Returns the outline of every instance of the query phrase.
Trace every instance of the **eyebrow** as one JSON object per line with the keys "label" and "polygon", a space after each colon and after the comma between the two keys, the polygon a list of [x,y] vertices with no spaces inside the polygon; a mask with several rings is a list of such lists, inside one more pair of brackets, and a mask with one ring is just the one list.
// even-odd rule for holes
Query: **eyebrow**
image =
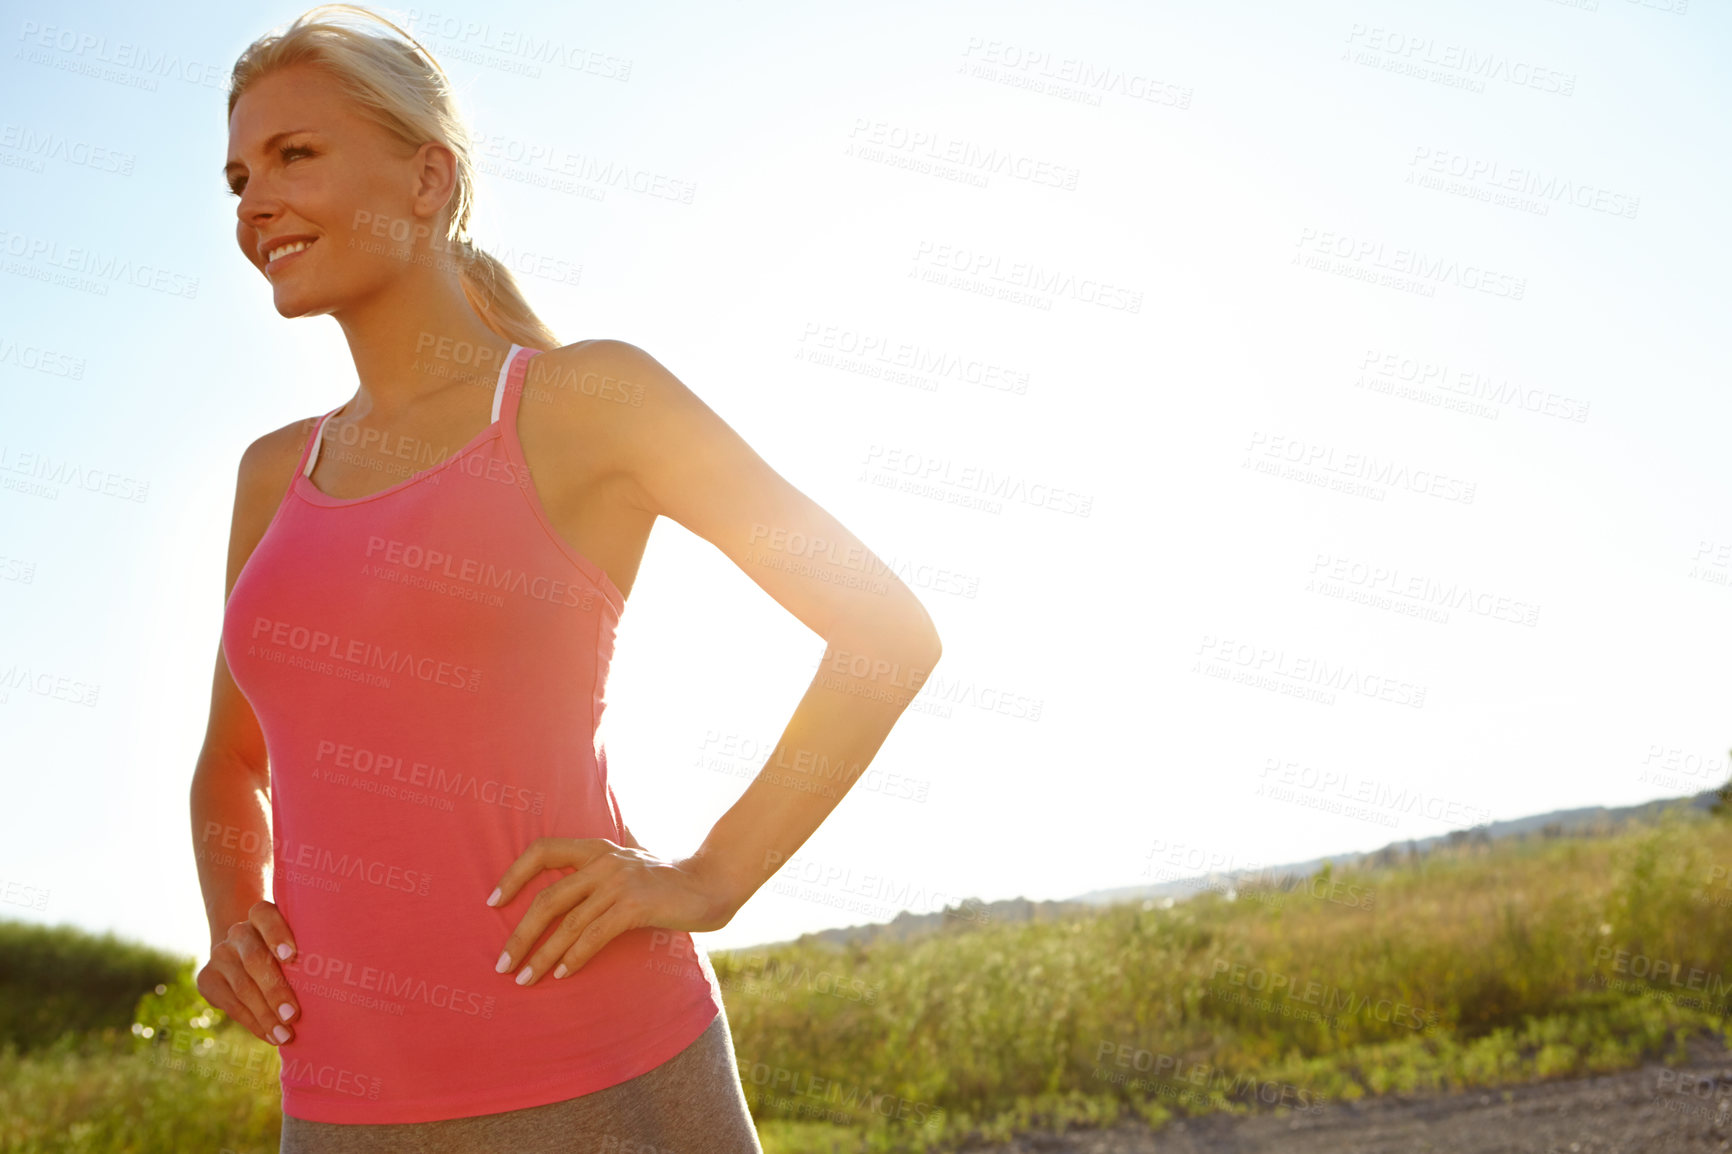
{"label": "eyebrow", "polygon": [[[264,142],[261,151],[268,153],[282,139],[294,135],[316,131],[311,129],[300,129],[296,130],[286,130],[273,135]],[[234,168],[242,167],[242,162],[237,159],[230,159],[223,168],[223,174],[226,179]]]}

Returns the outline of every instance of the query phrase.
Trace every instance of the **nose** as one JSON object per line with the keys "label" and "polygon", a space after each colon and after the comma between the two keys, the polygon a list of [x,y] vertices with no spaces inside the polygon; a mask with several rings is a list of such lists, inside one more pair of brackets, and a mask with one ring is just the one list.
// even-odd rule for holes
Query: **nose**
{"label": "nose", "polygon": [[254,228],[271,220],[279,208],[276,199],[269,186],[269,181],[262,175],[248,179],[237,202],[236,208],[237,218],[242,222]]}
{"label": "nose", "polygon": [[268,225],[277,213],[277,208],[264,194],[255,192],[251,181],[244,189],[237,207],[237,241],[250,261],[262,269],[263,263],[256,249],[260,229]]}

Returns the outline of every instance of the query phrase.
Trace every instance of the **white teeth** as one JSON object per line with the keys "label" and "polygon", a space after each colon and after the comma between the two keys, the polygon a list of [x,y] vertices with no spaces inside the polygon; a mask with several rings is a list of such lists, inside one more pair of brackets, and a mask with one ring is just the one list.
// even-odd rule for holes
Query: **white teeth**
{"label": "white teeth", "polygon": [[311,241],[298,241],[269,251],[267,258],[268,263],[288,254],[300,251],[310,246]]}

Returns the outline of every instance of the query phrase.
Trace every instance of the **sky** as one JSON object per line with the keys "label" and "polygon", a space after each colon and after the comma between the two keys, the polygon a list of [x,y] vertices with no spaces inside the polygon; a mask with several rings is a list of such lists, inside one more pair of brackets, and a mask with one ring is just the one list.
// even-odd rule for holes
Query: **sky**
{"label": "sky", "polygon": [[[1263,3],[485,5],[380,10],[413,32],[451,73],[483,159],[474,227],[562,340],[626,339],[669,367],[782,474],[893,566],[936,622],[945,656],[863,777],[778,877],[703,945],[729,949],[981,899],[1053,899],[1180,874],[1308,859],[1564,807],[1628,804],[1716,787],[1732,774],[1725,649],[1732,613],[1725,209],[1728,19],[1722,7],[1684,0]],[[0,109],[0,916],[108,931],[203,958],[209,941],[192,852],[187,790],[206,724],[237,460],[254,437],[352,396],[354,363],[330,319],[284,320],[234,243],[234,203],[222,187],[227,71],[246,44],[302,11],[282,4],[26,5],[6,0]],[[665,519],[656,525],[618,633],[607,717],[610,780],[638,840],[669,859],[694,850],[763,762],[815,671],[824,644],[705,540]]]}

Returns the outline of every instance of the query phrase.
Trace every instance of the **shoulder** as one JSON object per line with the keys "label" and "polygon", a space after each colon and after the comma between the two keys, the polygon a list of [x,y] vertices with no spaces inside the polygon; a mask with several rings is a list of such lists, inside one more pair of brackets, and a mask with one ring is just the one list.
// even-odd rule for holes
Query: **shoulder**
{"label": "shoulder", "polygon": [[588,339],[545,352],[531,361],[528,381],[534,385],[539,376],[568,397],[623,408],[654,411],[657,407],[693,396],[690,390],[665,365],[639,346],[616,338]]}
{"label": "shoulder", "polygon": [[317,426],[320,415],[298,419],[255,438],[242,453],[238,469],[237,484],[242,494],[251,489],[268,490],[274,487],[279,495],[285,490],[304,447]]}
{"label": "shoulder", "polygon": [[697,395],[661,361],[642,348],[627,341],[603,338],[582,341],[547,351],[531,360],[525,384],[525,397],[541,401],[560,414],[555,420],[580,423],[586,428],[605,431],[606,439],[623,449],[659,445],[665,451],[702,428],[713,414]]}
{"label": "shoulder", "polygon": [[547,404],[560,437],[579,441],[598,472],[612,472],[628,480],[637,507],[662,514],[668,509],[665,495],[676,486],[672,474],[689,475],[740,462],[745,446],[734,430],[667,366],[645,349],[621,339],[591,339],[548,351],[531,360],[524,395]]}
{"label": "shoulder", "polygon": [[317,416],[297,420],[257,437],[243,450],[238,467],[231,526],[227,582],[231,590],[240,569],[268,527],[278,508],[287,495],[303,447],[311,436],[318,420]]}

